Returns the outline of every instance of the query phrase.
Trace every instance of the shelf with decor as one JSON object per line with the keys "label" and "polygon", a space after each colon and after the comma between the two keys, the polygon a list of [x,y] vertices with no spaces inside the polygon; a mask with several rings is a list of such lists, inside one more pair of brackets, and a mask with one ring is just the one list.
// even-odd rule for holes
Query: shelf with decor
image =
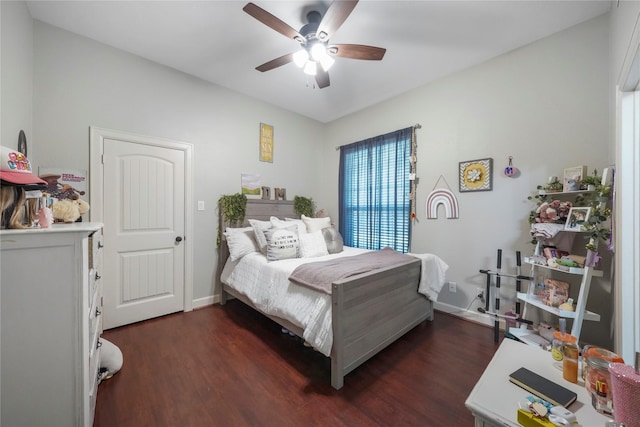
{"label": "shelf with decor", "polygon": [[[600,315],[586,309],[592,278],[604,276],[604,272],[596,268],[599,257],[597,253],[600,241],[608,240],[610,236],[609,220],[611,213],[607,205],[611,190],[609,174],[607,170],[600,178],[595,170],[593,175],[584,179],[584,188],[580,188],[580,182],[576,181],[573,189],[562,191],[557,179],[549,179],[547,186],[538,186],[536,194],[528,198],[537,202],[536,208],[530,212],[532,243],[536,244],[533,255],[525,258],[525,264],[530,264],[532,281],[528,292],[517,292],[517,300],[523,303],[522,317],[527,318],[527,311],[534,309],[541,310],[559,318],[572,319],[571,332],[579,341],[584,321],[600,321]],[[524,328],[516,329],[512,328],[508,331],[520,340],[528,344],[544,347],[547,340],[540,336],[536,336],[536,331]],[[575,237],[585,238],[585,245],[574,244]]]}

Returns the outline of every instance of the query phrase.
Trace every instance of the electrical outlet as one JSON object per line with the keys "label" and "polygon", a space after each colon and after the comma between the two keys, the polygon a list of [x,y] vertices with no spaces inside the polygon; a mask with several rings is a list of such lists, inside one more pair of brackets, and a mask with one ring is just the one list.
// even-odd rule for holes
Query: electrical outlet
{"label": "electrical outlet", "polygon": [[453,281],[449,281],[449,290],[451,293],[455,293],[457,290],[457,283]]}
{"label": "electrical outlet", "polygon": [[476,297],[482,301],[484,300],[484,289],[482,287],[478,287],[476,291]]}

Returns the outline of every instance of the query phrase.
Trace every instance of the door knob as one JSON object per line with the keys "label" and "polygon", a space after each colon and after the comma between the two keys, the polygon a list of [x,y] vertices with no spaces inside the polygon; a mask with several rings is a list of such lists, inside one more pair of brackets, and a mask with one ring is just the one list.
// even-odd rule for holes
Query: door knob
{"label": "door knob", "polygon": [[176,237],[175,241],[176,243],[180,243],[183,239],[181,236],[177,236],[179,237]]}

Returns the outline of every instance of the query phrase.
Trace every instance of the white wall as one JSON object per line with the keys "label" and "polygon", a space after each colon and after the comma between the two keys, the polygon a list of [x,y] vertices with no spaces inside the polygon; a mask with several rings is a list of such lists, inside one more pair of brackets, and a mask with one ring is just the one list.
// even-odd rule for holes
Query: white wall
{"label": "white wall", "polygon": [[[616,141],[615,146],[618,166],[618,190],[616,220],[617,227],[616,240],[616,261],[615,300],[616,330],[615,351],[622,355],[627,362],[633,364],[635,352],[640,351],[640,303],[638,297],[640,293],[638,247],[637,237],[638,233],[639,175],[638,155],[640,148],[637,144],[637,134],[634,148],[633,136],[634,132],[629,129],[622,131],[622,104],[618,99],[622,94],[615,89],[629,83],[631,64],[637,56],[640,48],[640,31],[637,26],[640,21],[640,2],[622,1],[612,5],[610,16],[611,28],[610,94],[611,102],[611,138]],[[627,109],[629,94],[625,94]],[[635,110],[635,120],[638,121],[638,111]],[[626,110],[624,116],[634,115]]]}
{"label": "white wall", "polygon": [[[328,124],[325,152],[329,189],[337,188],[338,153],[336,146],[420,123],[423,129],[418,130],[418,173],[417,212],[419,221],[413,226],[412,251],[436,253],[450,265],[448,279],[458,282],[458,291],[454,294],[444,289],[438,300],[454,311],[465,310],[475,295],[475,288],[486,283],[478,269],[495,268],[497,248],[503,249],[503,270],[514,272],[516,249],[530,255],[528,215],[533,204],[526,199],[538,184],[544,184],[549,175],[561,176],[564,168],[583,164],[599,170],[614,162],[608,132],[608,19],[605,15],[372,107]],[[494,158],[494,183],[492,192],[458,193],[458,162],[487,157]],[[426,220],[424,203],[441,174],[458,198],[461,218]],[[585,336],[603,344],[610,344],[609,332],[610,304],[599,304],[609,291],[608,279],[595,284],[588,305],[602,314],[605,321],[583,329]],[[509,308],[513,299],[515,284],[503,282],[502,307]],[[508,178],[502,173],[510,155],[521,172],[520,178]],[[337,195],[328,190],[322,193],[324,204],[337,213]]]}
{"label": "white wall", "polygon": [[0,78],[1,105],[0,110],[0,137],[1,145],[17,149],[19,131],[24,129],[28,144],[28,157],[32,162],[37,159],[37,151],[32,141],[32,114],[33,24],[25,2],[0,2],[1,15]]}
{"label": "white wall", "polygon": [[[194,299],[212,296],[216,263],[217,212],[214,206],[221,195],[240,191],[240,173],[260,173],[263,185],[286,188],[288,198],[298,195],[313,196],[317,191],[320,166],[315,160],[321,143],[322,124],[288,112],[171,69],[34,20],[34,134],[42,155],[39,165],[87,169],[89,162],[88,126],[92,126],[194,143],[194,200],[205,200],[205,212],[196,211],[194,222]],[[260,121],[273,125],[275,130],[274,163],[266,163],[258,161],[258,134]]]}

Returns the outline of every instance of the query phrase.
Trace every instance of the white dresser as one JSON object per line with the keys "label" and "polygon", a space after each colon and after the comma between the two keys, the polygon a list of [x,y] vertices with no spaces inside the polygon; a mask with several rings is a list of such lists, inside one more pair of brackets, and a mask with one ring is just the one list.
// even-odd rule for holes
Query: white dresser
{"label": "white dresser", "polygon": [[102,245],[102,224],[96,223],[55,224],[48,229],[0,230],[0,237],[1,342],[0,353],[0,426],[23,427],[92,426],[98,384],[97,379],[100,356],[99,339],[102,329],[102,291],[100,281],[99,252]]}

